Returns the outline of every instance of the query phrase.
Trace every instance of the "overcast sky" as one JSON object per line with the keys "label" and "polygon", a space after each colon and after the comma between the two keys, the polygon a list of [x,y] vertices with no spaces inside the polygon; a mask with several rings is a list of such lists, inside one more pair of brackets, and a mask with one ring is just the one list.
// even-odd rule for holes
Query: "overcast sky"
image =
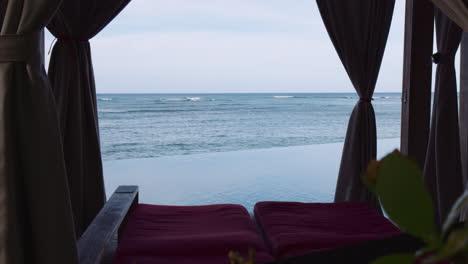
{"label": "overcast sky", "polygon": [[[201,93],[250,92],[350,92],[354,91],[328,36],[314,0],[133,0],[127,7],[107,28],[91,41],[95,73],[98,93],[140,92],[157,93]],[[400,92],[402,75],[404,1],[397,0],[391,31],[376,91],[381,92]],[[48,36],[47,41],[49,45],[52,38]]]}

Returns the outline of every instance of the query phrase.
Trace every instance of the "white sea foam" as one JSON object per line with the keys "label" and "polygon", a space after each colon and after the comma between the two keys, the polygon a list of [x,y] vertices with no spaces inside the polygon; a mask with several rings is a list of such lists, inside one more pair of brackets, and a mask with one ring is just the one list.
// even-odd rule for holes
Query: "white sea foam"
{"label": "white sea foam", "polygon": [[159,100],[163,101],[187,101],[187,99],[185,98],[164,98]]}
{"label": "white sea foam", "polygon": [[103,101],[111,101],[114,99],[110,98],[99,98],[96,100]]}
{"label": "white sea foam", "polygon": [[99,112],[104,113],[125,113],[127,112],[126,110],[122,110],[106,109],[99,109]]}
{"label": "white sea foam", "polygon": [[273,98],[281,99],[282,98],[294,98],[294,96],[273,96]]}
{"label": "white sea foam", "polygon": [[202,99],[199,97],[184,97],[182,98],[167,98],[159,99],[162,101],[199,101]]}

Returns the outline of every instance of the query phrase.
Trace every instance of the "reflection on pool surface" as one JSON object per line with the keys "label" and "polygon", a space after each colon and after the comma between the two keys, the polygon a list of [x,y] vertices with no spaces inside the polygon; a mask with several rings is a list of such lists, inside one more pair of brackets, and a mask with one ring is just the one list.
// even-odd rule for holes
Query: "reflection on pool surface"
{"label": "reflection on pool surface", "polygon": [[[118,185],[140,185],[140,203],[145,203],[167,205],[197,205],[223,203],[231,203],[244,205],[250,212],[257,201],[333,202],[336,181],[341,157],[342,143],[304,146],[204,154],[143,159],[107,161],[103,163],[106,183],[106,190],[109,197]],[[385,139],[378,142],[378,152],[380,157],[399,146],[399,139]]]}

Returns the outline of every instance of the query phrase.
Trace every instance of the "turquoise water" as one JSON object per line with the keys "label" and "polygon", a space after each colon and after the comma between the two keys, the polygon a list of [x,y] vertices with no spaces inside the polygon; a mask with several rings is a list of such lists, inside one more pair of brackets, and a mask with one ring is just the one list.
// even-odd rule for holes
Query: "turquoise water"
{"label": "turquoise water", "polygon": [[[350,114],[359,97],[354,93],[334,94],[98,94],[98,104],[102,152],[104,160],[132,159],[231,151],[322,144],[343,142]],[[401,93],[377,93],[373,102],[376,113],[379,139],[400,137]]]}

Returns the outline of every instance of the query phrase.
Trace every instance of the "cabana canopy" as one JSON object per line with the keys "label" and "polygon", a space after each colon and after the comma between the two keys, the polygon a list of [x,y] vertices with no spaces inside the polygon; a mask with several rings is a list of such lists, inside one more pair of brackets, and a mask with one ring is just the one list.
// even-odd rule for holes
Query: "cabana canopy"
{"label": "cabana canopy", "polygon": [[[87,0],[5,0],[0,2],[0,263],[19,264],[47,264],[78,263],[77,239],[88,226],[105,203],[96,106],[96,93],[89,40],[107,25],[125,6],[130,0],[105,1]],[[407,6],[406,16],[402,130],[402,152],[415,158],[425,170],[426,179],[438,208],[439,220],[445,217],[447,210],[466,185],[468,172],[468,72],[468,39],[462,40],[462,32],[468,29],[468,9],[464,0],[431,0],[440,11],[435,11],[438,55],[434,56],[437,67],[435,94],[432,118],[430,122],[432,40],[434,29],[434,6],[427,0],[406,0]],[[361,200],[377,208],[379,204],[360,182],[360,175],[367,163],[376,156],[375,117],[371,102],[391,22],[395,0],[317,0],[325,26],[353,85],[360,98],[351,117],[344,149],[336,195],[336,201]],[[59,40],[54,48],[48,76],[44,69],[43,29],[47,26]],[[454,57],[461,41],[462,45],[462,70],[460,120],[458,113]],[[133,199],[125,205],[128,211],[136,196],[133,190]],[[80,246],[79,250],[93,247]]]}
{"label": "cabana canopy", "polygon": [[467,5],[468,1],[464,0],[431,0],[438,8],[454,22],[465,31],[468,31],[468,10]]}

